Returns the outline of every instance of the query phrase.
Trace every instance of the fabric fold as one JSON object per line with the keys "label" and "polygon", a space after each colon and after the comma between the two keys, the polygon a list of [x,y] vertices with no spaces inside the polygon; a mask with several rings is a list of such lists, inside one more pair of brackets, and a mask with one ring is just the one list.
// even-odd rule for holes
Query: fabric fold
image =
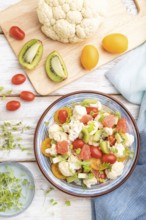
{"label": "fabric fold", "polygon": [[91,203],[92,207],[92,220],[146,220],[146,43],[136,49],[130,52],[126,55],[124,57],[120,62],[116,64],[114,68],[107,73],[106,76],[119,92],[129,101],[136,104],[141,104],[139,115],[137,123],[139,129],[140,135],[140,153],[138,163],[134,171],[127,181],[119,187],[119,188],[108,194],[92,199]]}

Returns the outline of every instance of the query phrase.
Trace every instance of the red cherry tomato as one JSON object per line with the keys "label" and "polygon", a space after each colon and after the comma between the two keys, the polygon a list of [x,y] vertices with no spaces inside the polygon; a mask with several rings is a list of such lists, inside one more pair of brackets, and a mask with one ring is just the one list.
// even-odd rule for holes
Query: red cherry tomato
{"label": "red cherry tomato", "polygon": [[19,85],[25,82],[26,78],[23,74],[17,74],[13,76],[11,80],[11,82],[15,85]]}
{"label": "red cherry tomato", "polygon": [[127,126],[126,119],[124,118],[123,118],[119,119],[119,120],[116,127],[117,131],[122,133],[126,133],[127,131]]}
{"label": "red cherry tomato", "polygon": [[95,176],[95,177],[103,179],[106,179],[106,175],[104,171],[101,173],[97,170],[92,170],[92,171]]}
{"label": "red cherry tomato", "polygon": [[90,114],[94,119],[98,114],[98,109],[95,107],[86,107],[87,114]]}
{"label": "red cherry tomato", "polygon": [[66,141],[60,141],[62,142],[58,142],[56,146],[57,153],[60,154],[64,154],[68,152],[68,142]]}
{"label": "red cherry tomato", "polygon": [[84,146],[84,142],[82,140],[78,139],[76,139],[76,140],[72,142],[73,148],[73,149],[82,148]]}
{"label": "red cherry tomato", "polygon": [[115,144],[116,140],[117,139],[113,136],[115,135],[112,135],[108,136],[107,140],[109,141],[111,147],[112,146]]}
{"label": "red cherry tomato", "polygon": [[6,105],[6,109],[9,111],[14,111],[20,108],[21,105],[19,101],[9,101]]}
{"label": "red cherry tomato", "polygon": [[114,164],[115,163],[117,159],[115,155],[113,154],[104,154],[102,158],[102,161],[107,163]]}
{"label": "red cherry tomato", "polygon": [[60,110],[58,113],[58,119],[61,124],[65,123],[68,117],[68,112],[65,110]]}
{"label": "red cherry tomato", "polygon": [[106,127],[112,128],[114,126],[115,122],[115,116],[113,115],[109,115],[105,117],[102,122],[103,126]]}
{"label": "red cherry tomato", "polygon": [[92,146],[90,148],[91,153],[91,157],[96,158],[97,158],[97,159],[102,157],[102,153],[99,149],[98,147]]}
{"label": "red cherry tomato", "polygon": [[80,123],[81,122],[84,124],[86,124],[94,118],[90,115],[85,115],[80,119]]}
{"label": "red cherry tomato", "polygon": [[35,95],[31,92],[27,91],[24,91],[20,93],[20,98],[26,101],[33,101],[35,99]]}
{"label": "red cherry tomato", "polygon": [[25,34],[23,30],[22,31],[19,27],[15,26],[12,26],[9,31],[10,36],[17,40],[23,40],[25,38]]}
{"label": "red cherry tomato", "polygon": [[81,150],[80,157],[81,160],[86,160],[90,159],[91,155],[90,148],[90,146],[86,144],[85,143]]}

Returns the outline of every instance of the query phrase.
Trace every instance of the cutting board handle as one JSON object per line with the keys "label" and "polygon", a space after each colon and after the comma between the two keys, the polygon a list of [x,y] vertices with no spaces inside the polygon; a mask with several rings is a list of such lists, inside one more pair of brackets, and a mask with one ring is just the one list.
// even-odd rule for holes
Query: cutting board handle
{"label": "cutting board handle", "polygon": [[138,14],[141,15],[145,14],[146,10],[146,1],[144,0],[134,0],[136,6],[138,11]]}

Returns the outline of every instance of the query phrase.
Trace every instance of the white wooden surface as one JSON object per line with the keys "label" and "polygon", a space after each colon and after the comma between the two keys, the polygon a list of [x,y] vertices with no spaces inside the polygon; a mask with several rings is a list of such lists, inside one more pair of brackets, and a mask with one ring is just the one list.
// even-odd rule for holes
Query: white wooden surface
{"label": "white wooden surface", "polygon": [[[23,140],[22,145],[29,148],[29,151],[14,150],[9,153],[0,151],[0,162],[8,160],[14,161],[18,161],[22,163],[30,169],[34,176],[35,180],[36,188],[36,192],[35,197],[30,207],[22,214],[17,217],[11,218],[13,220],[42,220],[40,219],[47,220],[49,219],[54,220],[72,220],[76,219],[83,220],[91,220],[91,212],[90,199],[85,199],[73,197],[63,193],[56,189],[49,194],[45,200],[44,190],[47,190],[50,186],[50,185],[43,176],[40,171],[35,161],[33,150],[33,135],[35,127],[40,116],[47,107],[55,100],[60,96],[67,93],[80,90],[86,89],[104,92],[108,94],[112,94],[116,98],[122,102],[130,111],[136,120],[138,114],[139,106],[128,103],[124,98],[120,96],[116,90],[105,77],[104,74],[107,71],[113,66],[116,61],[105,66],[97,70],[92,73],[87,75],[75,82],[70,84],[59,90],[47,97],[39,97],[38,95],[34,102],[28,103],[23,102],[21,109],[16,112],[11,113],[5,110],[5,105],[7,101],[20,98],[18,96],[20,91],[25,90],[29,90],[34,92],[32,87],[28,80],[23,85],[19,86],[12,86],[10,80],[15,73],[19,73],[23,71],[19,65],[17,60],[15,56],[11,50],[6,40],[2,34],[0,34],[0,87],[3,86],[7,90],[13,89],[12,96],[14,97],[7,97],[6,100],[2,100],[0,96],[0,123],[3,123],[6,119],[12,122],[19,121],[23,121],[24,124],[30,125],[31,129],[22,135]],[[4,9],[18,1],[19,0],[0,0],[0,10]],[[52,198],[59,203],[53,207],[49,201]],[[72,202],[70,207],[65,206],[64,201],[69,200]],[[132,0],[122,0],[125,2],[131,5]],[[132,11],[132,13],[135,13],[135,7]],[[4,218],[0,218],[1,220],[5,220]]]}

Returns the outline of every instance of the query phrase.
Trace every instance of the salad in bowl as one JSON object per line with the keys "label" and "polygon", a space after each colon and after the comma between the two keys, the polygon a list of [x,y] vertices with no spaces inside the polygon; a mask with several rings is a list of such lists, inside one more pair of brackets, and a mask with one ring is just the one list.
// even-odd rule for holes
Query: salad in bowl
{"label": "salad in bowl", "polygon": [[36,129],[35,136],[35,153],[38,164],[42,172],[51,183],[63,191],[78,196],[98,196],[113,190],[125,181],[133,170],[137,160],[139,148],[139,137],[136,125],[130,113],[116,100],[102,93],[90,92],[77,92],[63,97],[55,102],[45,111],[40,120]]}

